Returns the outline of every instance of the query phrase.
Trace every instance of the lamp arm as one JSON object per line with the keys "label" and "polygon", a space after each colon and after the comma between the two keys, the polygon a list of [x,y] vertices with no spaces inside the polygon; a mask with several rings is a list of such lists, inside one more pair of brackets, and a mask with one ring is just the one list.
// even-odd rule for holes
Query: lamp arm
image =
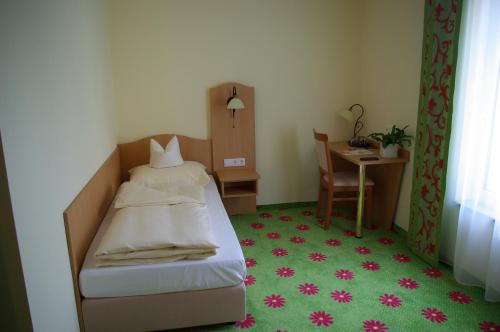
{"label": "lamp arm", "polygon": [[360,132],[364,125],[361,119],[363,116],[365,112],[363,106],[360,104],[353,104],[349,109],[352,113],[354,107],[358,105],[361,110],[361,114],[360,114],[357,119],[354,127],[353,138],[356,138],[358,133]]}
{"label": "lamp arm", "polygon": [[234,86],[233,86],[232,91],[232,95],[227,99],[226,104],[227,104],[237,95],[236,91],[236,87]]}
{"label": "lamp arm", "polygon": [[[237,93],[236,91],[236,87],[234,86],[233,85],[232,92],[232,96],[229,97],[226,103],[226,104],[230,104],[229,103],[232,99],[236,97]],[[235,119],[234,121],[235,115],[235,109],[232,109],[232,128],[235,128]]]}
{"label": "lamp arm", "polygon": [[358,134],[364,126],[363,122],[362,122],[358,120],[355,125],[354,130],[355,139],[358,135]]}

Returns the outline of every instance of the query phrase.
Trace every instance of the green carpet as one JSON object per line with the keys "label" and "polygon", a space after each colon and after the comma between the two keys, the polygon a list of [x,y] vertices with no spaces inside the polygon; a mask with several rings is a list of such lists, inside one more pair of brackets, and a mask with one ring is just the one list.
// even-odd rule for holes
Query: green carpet
{"label": "green carpet", "polygon": [[378,229],[364,229],[364,236],[361,240],[354,237],[354,215],[350,210],[336,210],[332,226],[328,231],[322,229],[313,214],[314,206],[283,208],[271,206],[260,208],[257,214],[236,216],[231,219],[243,249],[248,268],[247,285],[247,319],[232,325],[222,325],[200,328],[195,330],[305,331],[316,330],[365,331],[500,331],[500,303],[489,303],[483,300],[484,291],[479,288],[463,286],[454,281],[451,269],[445,266],[434,269],[412,254],[406,247],[403,238],[398,234]]}

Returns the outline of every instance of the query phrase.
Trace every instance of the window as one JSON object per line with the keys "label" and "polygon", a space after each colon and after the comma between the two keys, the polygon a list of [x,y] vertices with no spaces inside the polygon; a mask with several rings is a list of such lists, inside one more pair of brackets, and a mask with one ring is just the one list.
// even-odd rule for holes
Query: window
{"label": "window", "polygon": [[467,12],[462,21],[459,60],[457,70],[457,80],[455,98],[454,124],[452,133],[457,152],[451,161],[458,164],[458,173],[456,198],[459,203],[491,217],[497,215],[496,209],[500,201],[500,22],[499,18],[500,10],[500,1],[482,0],[468,1],[464,6]]}

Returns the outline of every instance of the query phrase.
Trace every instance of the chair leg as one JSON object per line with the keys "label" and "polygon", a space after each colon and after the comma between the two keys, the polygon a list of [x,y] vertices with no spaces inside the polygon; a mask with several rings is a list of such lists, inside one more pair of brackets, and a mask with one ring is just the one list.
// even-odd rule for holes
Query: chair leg
{"label": "chair leg", "polygon": [[326,219],[325,217],[326,222],[324,228],[325,229],[329,229],[331,222],[333,206],[333,188],[328,188],[327,199],[327,206]]}
{"label": "chair leg", "polygon": [[367,227],[370,227],[372,224],[373,196],[373,188],[372,186],[368,186],[365,190],[366,195],[365,206],[365,223]]}
{"label": "chair leg", "polygon": [[321,202],[322,195],[323,191],[321,184],[322,183],[320,183],[318,195],[318,198],[316,210],[316,217],[319,218],[320,218]]}

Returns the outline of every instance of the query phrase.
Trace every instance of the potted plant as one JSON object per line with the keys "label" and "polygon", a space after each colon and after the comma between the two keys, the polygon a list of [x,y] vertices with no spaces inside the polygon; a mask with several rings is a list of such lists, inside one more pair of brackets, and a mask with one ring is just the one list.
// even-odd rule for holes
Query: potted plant
{"label": "potted plant", "polygon": [[384,158],[397,158],[398,154],[398,147],[404,148],[404,143],[407,143],[410,147],[411,143],[412,136],[405,134],[405,130],[408,126],[402,127],[404,128],[399,128],[393,125],[391,131],[386,133],[374,132],[368,136],[381,143],[380,144],[380,155]]}

